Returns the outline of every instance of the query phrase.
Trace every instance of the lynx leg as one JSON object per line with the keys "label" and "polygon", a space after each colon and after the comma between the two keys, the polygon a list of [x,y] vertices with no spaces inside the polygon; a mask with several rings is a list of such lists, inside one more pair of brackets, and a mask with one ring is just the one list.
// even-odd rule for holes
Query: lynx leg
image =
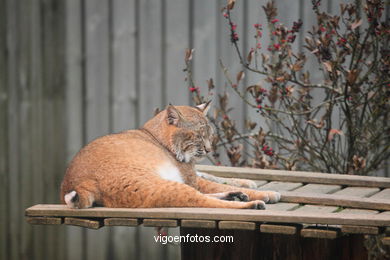
{"label": "lynx leg", "polygon": [[260,191],[242,188],[239,188],[228,185],[216,183],[206,180],[200,177],[197,177],[197,183],[199,191],[206,194],[211,193],[217,193],[231,191],[240,191],[248,195],[250,200],[261,200],[267,203],[275,203],[279,201],[280,199],[280,193],[272,191]]}
{"label": "lynx leg", "polygon": [[75,208],[79,209],[88,208],[92,207],[95,201],[95,199],[93,193],[89,191],[81,189],[78,189],[78,191],[74,190],[66,194],[65,193],[64,200],[65,202],[69,208]]}
{"label": "lynx leg", "polygon": [[131,195],[126,197],[130,198],[126,201],[123,200],[121,204],[116,204],[112,201],[111,207],[123,207],[142,208],[165,207],[193,207],[216,208],[252,209],[265,209],[265,203],[260,200],[246,202],[221,200],[201,193],[194,188],[188,185],[173,181],[159,179],[154,180],[155,185],[152,186],[148,185],[141,185],[137,188],[137,192]]}

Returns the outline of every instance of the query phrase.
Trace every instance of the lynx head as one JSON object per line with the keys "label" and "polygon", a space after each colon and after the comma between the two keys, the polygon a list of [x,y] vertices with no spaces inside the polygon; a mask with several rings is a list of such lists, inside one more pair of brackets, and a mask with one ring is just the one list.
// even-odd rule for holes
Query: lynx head
{"label": "lynx head", "polygon": [[176,156],[176,159],[181,162],[193,162],[198,161],[204,157],[207,153],[211,151],[211,146],[213,135],[213,130],[206,116],[207,113],[210,107],[210,102],[205,103],[195,107],[183,106],[175,106],[169,105],[166,109],[166,117],[167,123],[171,129],[170,134],[170,145],[172,150]]}

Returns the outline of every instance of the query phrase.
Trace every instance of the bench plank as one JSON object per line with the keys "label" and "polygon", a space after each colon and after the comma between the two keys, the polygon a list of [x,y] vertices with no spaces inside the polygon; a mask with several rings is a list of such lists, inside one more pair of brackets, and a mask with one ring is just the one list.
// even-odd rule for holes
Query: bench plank
{"label": "bench plank", "polygon": [[275,181],[290,182],[330,184],[352,186],[373,187],[386,188],[390,188],[390,178],[352,175],[336,174],[328,174],[311,172],[276,170],[262,169],[247,168],[233,167],[217,166],[201,165],[196,165],[197,170],[206,172],[217,176],[226,177],[244,178],[256,180],[262,180]]}
{"label": "bench plank", "polygon": [[380,190],[379,188],[361,187],[348,187],[334,193],[332,194],[335,195],[343,196],[362,197],[369,197],[374,194],[378,193]]}
{"label": "bench plank", "polygon": [[188,219],[211,220],[246,221],[255,222],[301,223],[318,224],[360,225],[364,221],[365,226],[390,226],[390,214],[376,214],[372,215],[362,214],[324,213],[320,214],[309,212],[301,212],[289,211],[287,215],[285,211],[257,210],[247,210],[206,208],[112,208],[98,207],[79,210],[77,209],[70,209],[64,205],[48,205],[36,205],[25,210],[26,216],[69,217],[95,217],[106,218],[110,217],[127,218],[146,218],[169,219]]}
{"label": "bench plank", "polygon": [[134,227],[139,226],[141,222],[139,219],[131,218],[108,218],[104,219],[104,225],[107,226],[127,226]]}
{"label": "bench plank", "polygon": [[294,191],[294,192],[307,193],[311,193],[326,194],[333,193],[339,190],[341,190],[342,186],[341,185],[337,185],[319,184],[308,184],[295,190]]}
{"label": "bench plank", "polygon": [[103,226],[103,222],[99,220],[86,219],[82,218],[66,217],[64,220],[64,224],[69,225],[78,226],[87,228],[92,229],[98,229],[102,227]]}
{"label": "bench plank", "polygon": [[27,217],[26,219],[27,223],[34,225],[59,225],[63,223],[63,222],[62,218],[54,217]]}
{"label": "bench plank", "polygon": [[233,221],[220,221],[218,224],[219,229],[230,229],[249,230],[255,230],[256,228],[256,223],[252,222]]}
{"label": "bench plank", "polygon": [[146,227],[177,227],[178,225],[178,221],[173,219],[144,219],[143,221],[143,225]]}
{"label": "bench plank", "polygon": [[182,220],[181,223],[181,227],[185,227],[202,228],[216,228],[217,226],[216,221],[206,220]]}
{"label": "bench plank", "polygon": [[329,239],[333,239],[337,238],[340,234],[339,229],[337,229],[329,227],[330,228],[322,227],[306,227],[308,228],[303,228],[300,233],[301,233],[301,236],[307,238],[316,238]]}
{"label": "bench plank", "polygon": [[273,181],[259,187],[258,190],[262,190],[281,191],[290,191],[295,189],[303,185],[302,183],[286,182],[281,182]]}
{"label": "bench plank", "polygon": [[266,233],[281,234],[292,235],[296,234],[300,227],[297,225],[287,225],[269,224],[261,224],[260,227],[260,232]]}

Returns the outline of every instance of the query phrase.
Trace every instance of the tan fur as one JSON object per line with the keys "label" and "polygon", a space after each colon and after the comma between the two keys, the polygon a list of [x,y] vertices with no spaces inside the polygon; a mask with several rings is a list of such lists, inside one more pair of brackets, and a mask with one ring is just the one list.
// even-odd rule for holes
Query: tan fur
{"label": "tan fur", "polygon": [[[87,145],[73,158],[65,174],[61,187],[61,200],[65,204],[64,195],[78,193],[70,207],[81,208],[91,207],[95,204],[110,207],[148,208],[153,207],[200,207],[223,208],[264,208],[264,201],[276,202],[281,196],[276,192],[258,191],[239,188],[211,182],[197,176],[194,167],[195,161],[206,154],[210,149],[210,143],[212,131],[204,114],[208,108],[208,104],[196,108],[184,106],[170,106],[147,122],[141,130],[131,130],[98,138]],[[165,179],[160,176],[159,171],[163,165],[170,165],[177,168],[184,183]],[[249,196],[249,202],[221,200],[224,193],[228,199],[236,195],[231,191],[241,191]],[[245,200],[245,196],[237,196],[240,200]],[[69,195],[66,202],[69,203]],[[77,193],[69,193],[73,191]]]}

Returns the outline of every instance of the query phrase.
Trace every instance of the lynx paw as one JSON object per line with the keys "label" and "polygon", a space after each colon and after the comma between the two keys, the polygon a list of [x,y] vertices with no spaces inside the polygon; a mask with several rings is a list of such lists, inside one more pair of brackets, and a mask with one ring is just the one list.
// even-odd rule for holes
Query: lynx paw
{"label": "lynx paw", "polygon": [[280,200],[281,196],[282,195],[278,192],[269,191],[268,194],[268,199],[269,197],[268,203],[276,203]]}
{"label": "lynx paw", "polygon": [[249,196],[242,192],[238,191],[233,191],[235,192],[227,192],[226,196],[227,197],[223,198],[224,200],[235,201],[249,201]]}
{"label": "lynx paw", "polygon": [[251,209],[264,210],[266,208],[265,205],[264,201],[258,200],[253,201],[249,202],[251,207],[250,207]]}

